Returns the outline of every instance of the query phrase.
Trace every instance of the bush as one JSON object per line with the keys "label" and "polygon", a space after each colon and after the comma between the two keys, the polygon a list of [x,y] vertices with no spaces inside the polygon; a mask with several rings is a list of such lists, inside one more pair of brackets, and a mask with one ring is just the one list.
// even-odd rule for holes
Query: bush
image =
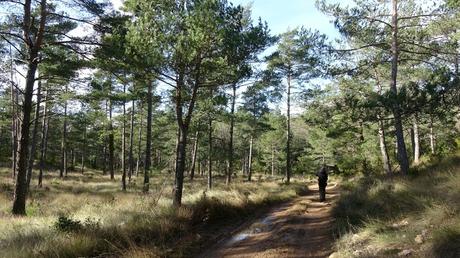
{"label": "bush", "polygon": [[83,223],[79,220],[69,218],[66,216],[59,216],[57,221],[55,222],[54,227],[57,230],[61,232],[77,232],[85,230],[86,231],[92,231],[96,230],[100,228],[100,222],[87,217]]}
{"label": "bush", "polygon": [[83,227],[81,222],[78,220],[74,220],[65,216],[59,216],[57,221],[55,222],[54,227],[57,230],[63,232],[73,232],[80,231],[82,228]]}

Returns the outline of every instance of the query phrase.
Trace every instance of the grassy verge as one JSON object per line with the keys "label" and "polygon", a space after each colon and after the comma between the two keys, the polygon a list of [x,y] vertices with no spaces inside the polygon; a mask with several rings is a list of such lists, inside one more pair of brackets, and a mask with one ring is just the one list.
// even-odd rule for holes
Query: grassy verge
{"label": "grassy verge", "polygon": [[396,257],[400,256],[453,258],[460,257],[460,157],[454,156],[420,167],[408,177],[380,178],[376,177],[359,179],[342,185],[344,191],[333,212],[336,219],[336,232],[338,237],[336,257]]}
{"label": "grassy verge", "polygon": [[230,187],[225,186],[223,177],[215,180],[215,190],[206,191],[206,178],[199,178],[193,183],[187,182],[184,191],[184,206],[177,210],[171,208],[172,175],[158,175],[152,178],[151,192],[147,195],[139,194],[140,182],[133,181],[130,190],[126,193],[119,191],[119,180],[112,182],[95,171],[82,175],[74,174],[63,180],[47,177],[45,183],[46,187],[42,189],[34,189],[28,203],[27,217],[20,218],[9,215],[13,182],[8,177],[6,170],[0,170],[1,181],[0,186],[0,257],[180,257],[187,257],[200,251],[202,247],[210,244],[222,228],[230,228],[244,221],[253,214],[270,205],[290,199],[305,192],[305,183],[300,180],[289,185],[279,184],[280,180],[260,177],[257,182],[247,183],[240,178],[235,180]]}

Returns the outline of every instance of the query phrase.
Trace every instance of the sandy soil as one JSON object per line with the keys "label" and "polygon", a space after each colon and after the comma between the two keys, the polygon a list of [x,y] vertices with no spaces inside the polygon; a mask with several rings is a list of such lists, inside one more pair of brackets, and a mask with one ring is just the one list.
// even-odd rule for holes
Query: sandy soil
{"label": "sandy soil", "polygon": [[243,258],[248,257],[252,258],[305,257],[328,257],[332,252],[333,237],[332,233],[333,219],[331,215],[331,210],[334,203],[338,196],[338,192],[337,185],[332,183],[327,189],[327,200],[323,203],[319,202],[318,189],[318,185],[313,185],[309,186],[309,193],[305,196],[299,197],[289,202],[274,208],[263,216],[250,223],[243,229],[229,238],[219,242],[219,243],[198,257],[204,258],[213,258],[222,257]]}

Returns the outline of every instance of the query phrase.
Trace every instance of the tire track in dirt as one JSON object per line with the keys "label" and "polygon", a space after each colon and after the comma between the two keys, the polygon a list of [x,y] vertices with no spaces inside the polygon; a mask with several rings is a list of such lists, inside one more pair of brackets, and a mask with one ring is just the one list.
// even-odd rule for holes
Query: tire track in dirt
{"label": "tire track in dirt", "polygon": [[331,214],[332,207],[339,195],[338,185],[334,184],[327,187],[327,201],[323,203],[319,202],[318,185],[313,185],[309,186],[309,193],[305,196],[300,197],[279,206],[275,207],[263,216],[255,221],[246,228],[235,234],[231,237],[222,241],[212,248],[198,257],[205,258],[215,258],[219,257],[236,258],[270,258],[287,257],[291,258],[310,257],[327,257],[333,252],[332,247],[334,240],[332,233],[333,222],[333,218]]}

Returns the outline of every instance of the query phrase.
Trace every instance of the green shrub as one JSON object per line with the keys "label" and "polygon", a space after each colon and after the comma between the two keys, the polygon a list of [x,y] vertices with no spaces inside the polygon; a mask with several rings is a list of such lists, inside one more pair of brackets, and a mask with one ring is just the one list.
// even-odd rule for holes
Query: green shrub
{"label": "green shrub", "polygon": [[55,222],[54,227],[57,230],[63,232],[73,232],[80,231],[82,228],[83,227],[81,222],[78,220],[74,220],[65,216],[59,216],[57,221]]}
{"label": "green shrub", "polygon": [[55,222],[54,227],[57,230],[61,232],[79,232],[84,230],[85,231],[94,231],[100,229],[100,221],[89,218],[86,218],[84,222],[82,222],[79,220],[69,218],[66,216],[59,216],[57,221]]}

